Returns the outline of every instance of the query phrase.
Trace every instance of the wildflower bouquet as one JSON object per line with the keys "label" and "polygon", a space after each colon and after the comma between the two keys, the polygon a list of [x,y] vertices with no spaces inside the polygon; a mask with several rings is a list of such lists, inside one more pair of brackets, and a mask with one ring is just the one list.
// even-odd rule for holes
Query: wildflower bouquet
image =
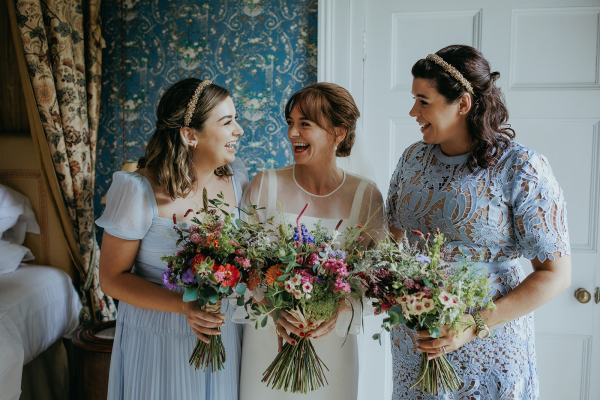
{"label": "wildflower bouquet", "polygon": [[[351,245],[354,239],[347,239],[343,242],[338,241],[337,226],[335,232],[330,232],[318,225],[310,231],[299,221],[306,206],[296,221],[296,228],[289,224],[273,225],[271,245],[264,257],[260,280],[261,301],[248,301],[249,317],[258,325],[265,326],[270,314],[276,319],[281,311],[286,311],[300,322],[299,328],[304,330],[299,337],[293,334],[296,344],[285,343],[276,357],[263,374],[262,381],[272,388],[280,390],[305,393],[320,388],[328,382],[325,375],[326,365],[316,352],[310,338],[305,334],[335,316],[341,303],[350,297],[360,293],[360,280],[351,266],[359,248]],[[358,238],[358,230],[354,229],[346,238]]]}
{"label": "wildflower bouquet", "polygon": [[[183,291],[183,300],[187,302],[196,301],[207,312],[220,312],[222,299],[234,295],[243,301],[249,275],[250,260],[245,255],[245,251],[238,239],[240,235],[248,235],[249,225],[245,224],[228,211],[223,195],[219,193],[216,199],[207,199],[206,190],[203,190],[203,207],[189,224],[179,224],[173,215],[174,228],[179,236],[177,243],[178,247],[177,254],[161,257],[169,265],[163,274],[163,285],[171,290]],[[219,370],[224,367],[225,357],[225,349],[220,335],[211,335],[209,343],[198,340],[189,360],[196,369],[209,367],[213,370]],[[193,211],[188,209],[186,216]]]}
{"label": "wildflower bouquet", "polygon": [[[443,260],[444,235],[438,233],[431,237],[415,230],[422,243],[413,247],[399,245],[391,239],[383,240],[372,250],[366,252],[363,262],[372,263],[373,269],[362,273],[366,288],[366,296],[372,298],[376,313],[386,312],[387,316],[383,322],[383,328],[388,331],[397,326],[402,325],[415,330],[427,330],[432,338],[440,337],[442,326],[448,326],[455,331],[468,328],[461,320],[465,313],[487,308],[493,308],[493,303],[490,297],[490,283],[485,272],[474,269],[469,263],[449,264]],[[453,367],[444,355],[429,361],[423,352],[418,379],[414,386],[425,392],[436,395],[441,391],[457,391],[460,386],[460,381]],[[373,339],[379,339],[380,334],[376,334]]]}

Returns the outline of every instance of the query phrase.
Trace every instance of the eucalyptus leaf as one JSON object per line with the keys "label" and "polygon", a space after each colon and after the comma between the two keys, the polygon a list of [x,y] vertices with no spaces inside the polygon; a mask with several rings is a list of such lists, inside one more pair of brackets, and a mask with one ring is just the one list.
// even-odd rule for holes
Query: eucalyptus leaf
{"label": "eucalyptus leaf", "polygon": [[185,288],[183,295],[183,301],[185,302],[189,302],[194,301],[198,299],[198,292],[196,288]]}

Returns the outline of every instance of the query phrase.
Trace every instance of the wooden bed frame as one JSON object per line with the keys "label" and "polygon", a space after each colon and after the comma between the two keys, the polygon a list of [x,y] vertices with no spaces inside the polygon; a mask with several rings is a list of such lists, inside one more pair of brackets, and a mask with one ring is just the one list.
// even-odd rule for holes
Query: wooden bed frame
{"label": "wooden bed frame", "polygon": [[27,233],[25,244],[34,254],[36,264],[47,265],[61,269],[75,279],[77,275],[69,251],[66,239],[60,224],[58,214],[52,203],[48,186],[43,175],[39,158],[34,150],[33,142],[30,136],[2,133],[0,137],[0,183],[12,188],[29,198],[40,228],[40,235]]}
{"label": "wooden bed frame", "polygon": [[[40,228],[40,235],[27,233],[24,245],[30,249],[35,257],[34,263],[58,268],[68,273],[77,288],[77,276],[67,243],[57,212],[53,205],[39,159],[34,149],[32,138],[21,134],[12,134],[0,133],[0,183],[20,192],[29,199]],[[69,385],[69,361],[63,340],[58,340],[48,349],[23,367],[21,400],[67,400],[70,392]]]}

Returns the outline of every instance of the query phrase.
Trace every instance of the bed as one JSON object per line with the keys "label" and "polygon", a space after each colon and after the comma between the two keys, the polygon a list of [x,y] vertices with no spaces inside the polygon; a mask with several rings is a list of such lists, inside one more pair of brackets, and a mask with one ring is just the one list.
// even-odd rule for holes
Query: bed
{"label": "bed", "polygon": [[[31,138],[27,136],[1,134],[0,140],[0,241],[0,399],[66,399],[68,395],[68,363],[63,342],[63,337],[69,337],[77,327],[81,305],[73,280],[76,276],[56,211],[51,204],[47,186],[43,177],[39,161],[35,155]],[[12,203],[29,203],[30,211],[29,216],[17,218],[11,234],[6,234],[6,216],[14,215],[15,211],[6,201],[7,190],[24,196]],[[11,257],[19,252],[19,246],[30,251],[23,250],[24,258],[15,265]],[[27,204],[20,211],[26,215]],[[18,244],[20,235],[24,241]]]}

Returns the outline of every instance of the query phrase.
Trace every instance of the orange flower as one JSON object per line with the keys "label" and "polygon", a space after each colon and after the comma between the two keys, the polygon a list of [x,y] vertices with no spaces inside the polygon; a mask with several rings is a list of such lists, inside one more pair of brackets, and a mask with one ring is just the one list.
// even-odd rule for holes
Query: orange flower
{"label": "orange flower", "polygon": [[277,282],[277,278],[282,275],[282,272],[279,263],[268,268],[267,272],[266,270],[265,278],[267,285],[273,285]]}
{"label": "orange flower", "polygon": [[249,278],[248,276],[247,286],[249,290],[253,290],[257,288],[260,282],[260,276],[258,272],[259,271],[253,270],[250,274]]}

